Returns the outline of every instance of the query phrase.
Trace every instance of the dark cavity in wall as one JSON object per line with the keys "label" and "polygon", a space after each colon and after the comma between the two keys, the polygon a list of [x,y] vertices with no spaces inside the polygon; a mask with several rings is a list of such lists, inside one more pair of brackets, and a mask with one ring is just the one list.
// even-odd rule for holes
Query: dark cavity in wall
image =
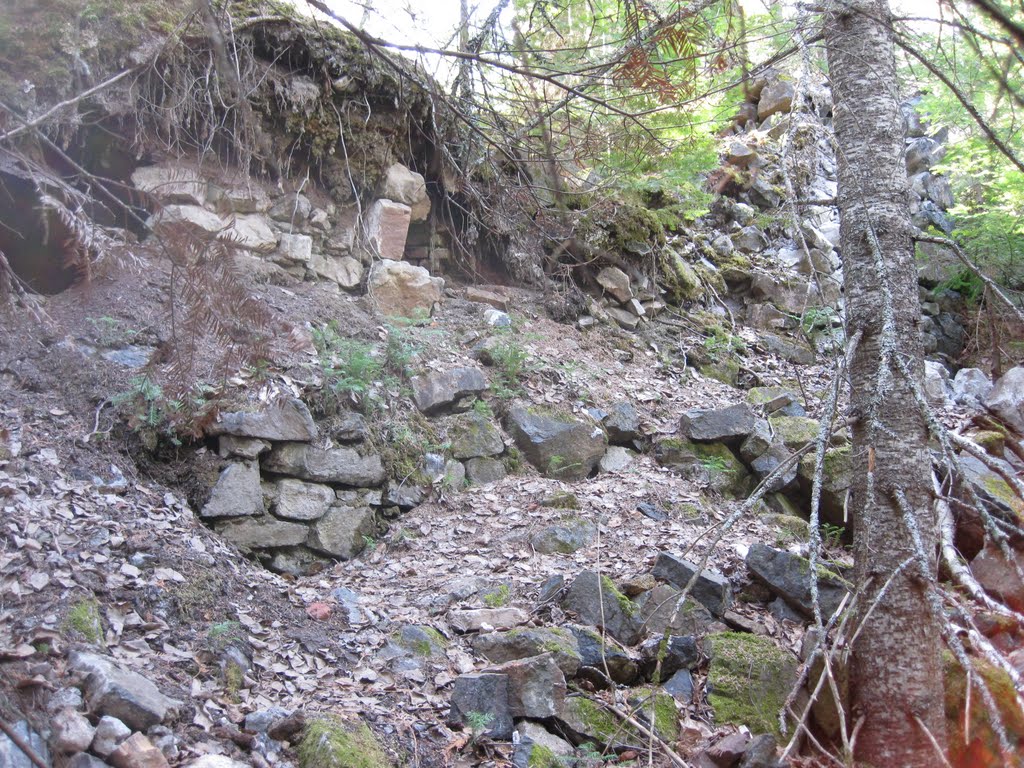
{"label": "dark cavity in wall", "polygon": [[0,247],[16,276],[32,291],[50,295],[62,292],[84,277],[84,272],[78,262],[77,239],[53,209],[44,205],[33,182],[17,175],[0,171]]}

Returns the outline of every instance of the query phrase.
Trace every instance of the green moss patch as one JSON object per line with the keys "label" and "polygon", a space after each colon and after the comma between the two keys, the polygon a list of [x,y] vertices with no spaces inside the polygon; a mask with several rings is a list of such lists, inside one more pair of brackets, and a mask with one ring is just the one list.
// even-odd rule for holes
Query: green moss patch
{"label": "green moss patch", "polygon": [[777,647],[771,639],[743,633],[723,632],[710,635],[706,644],[711,656],[707,682],[710,703],[715,713],[716,723],[745,725],[755,733],[770,733],[781,739],[778,716],[796,679],[798,662],[790,653]]}

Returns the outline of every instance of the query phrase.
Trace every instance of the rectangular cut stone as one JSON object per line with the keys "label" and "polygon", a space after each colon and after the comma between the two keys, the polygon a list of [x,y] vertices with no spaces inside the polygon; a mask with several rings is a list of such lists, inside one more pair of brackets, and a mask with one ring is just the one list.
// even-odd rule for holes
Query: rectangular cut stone
{"label": "rectangular cut stone", "polygon": [[411,207],[388,200],[377,200],[371,206],[367,215],[366,228],[368,243],[374,254],[386,259],[399,261],[403,258],[411,217]]}

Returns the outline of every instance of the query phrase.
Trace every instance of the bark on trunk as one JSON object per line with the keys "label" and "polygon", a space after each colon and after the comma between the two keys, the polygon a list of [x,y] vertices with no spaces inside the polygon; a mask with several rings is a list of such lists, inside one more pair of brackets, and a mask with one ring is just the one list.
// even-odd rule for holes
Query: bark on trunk
{"label": "bark on trunk", "polygon": [[[852,725],[856,732],[855,761],[860,765],[930,768],[941,763],[925,729],[945,748],[940,627],[929,609],[927,591],[936,578],[937,525],[931,506],[930,473],[926,424],[907,381],[897,368],[897,360],[905,361],[918,383],[923,379],[923,351],[919,324],[920,312],[904,159],[904,123],[899,107],[888,0],[831,0],[825,22],[839,161],[839,198],[848,337],[860,336],[850,371],[852,393],[854,480],[851,495],[857,582],[863,591],[859,604],[859,619],[871,612],[854,645],[851,675]],[[925,569],[915,560],[914,535],[894,499],[899,492],[905,494],[929,563]],[[893,573],[908,559],[914,561],[897,576],[872,611],[872,604]]]}

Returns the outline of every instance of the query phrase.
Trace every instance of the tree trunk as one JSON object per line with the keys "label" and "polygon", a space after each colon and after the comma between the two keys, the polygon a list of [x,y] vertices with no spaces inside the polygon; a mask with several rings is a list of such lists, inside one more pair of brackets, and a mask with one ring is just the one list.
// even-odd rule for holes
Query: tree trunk
{"label": "tree trunk", "polygon": [[[850,370],[854,474],[850,502],[854,531],[860,633],[852,649],[851,688],[855,762],[860,765],[932,768],[941,763],[928,734],[945,750],[940,626],[930,610],[927,593],[936,580],[937,524],[933,513],[926,423],[900,365],[920,384],[923,377],[923,350],[919,325],[920,309],[909,212],[908,184],[903,157],[905,126],[899,109],[888,0],[832,0],[826,10],[825,26],[839,162],[839,199],[848,338],[858,340]],[[915,536],[921,542],[927,565],[916,558]],[[879,594],[895,571],[909,560],[880,598]],[[906,498],[905,516],[896,500],[902,494]]]}

